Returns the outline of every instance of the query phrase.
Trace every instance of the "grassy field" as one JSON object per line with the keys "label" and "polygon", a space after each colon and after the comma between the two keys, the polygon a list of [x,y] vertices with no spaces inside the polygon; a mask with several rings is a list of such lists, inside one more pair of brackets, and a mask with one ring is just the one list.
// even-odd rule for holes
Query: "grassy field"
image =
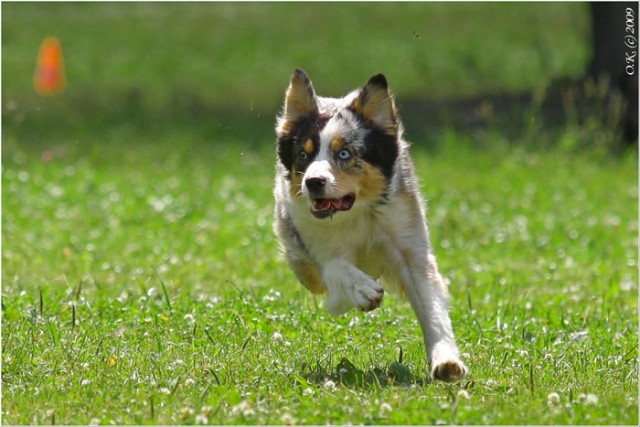
{"label": "grassy field", "polygon": [[[388,294],[381,310],[332,318],[325,313],[323,300],[306,293],[279,257],[271,230],[274,150],[273,118],[291,70],[302,64],[311,74],[322,94],[340,94],[381,69],[387,73],[400,101],[408,93],[450,95],[530,88],[554,76],[578,74],[586,61],[584,10],[578,5],[343,5],[208,5],[3,4],[2,253],[2,424],[638,424],[638,152],[609,157],[598,151],[567,149],[576,135],[568,130],[557,148],[538,149],[525,138],[508,142],[500,128],[472,134],[449,129],[421,140],[410,139],[428,208],[432,236],[441,271],[450,283],[454,327],[471,376],[460,385],[430,384],[419,326],[408,303]],[[37,43],[52,31],[63,38],[70,84],[66,94],[43,100],[30,92]],[[495,32],[481,47],[480,31],[485,25],[474,17],[491,19],[495,29],[521,28],[514,33]],[[354,46],[338,46],[341,34],[351,34]],[[369,23],[384,22],[386,30],[376,32]],[[320,25],[333,22],[339,35]]]}
{"label": "grassy field", "polygon": [[[100,148],[77,146],[41,151],[5,139],[3,190],[3,423],[149,423],[278,424],[282,423],[487,424],[634,424],[637,419],[637,194],[635,158],[611,161],[549,153],[470,149],[460,137],[437,154],[414,150],[430,206],[432,232],[442,270],[450,281],[453,298],[452,315],[462,350],[473,374],[460,387],[425,383],[426,358],[417,324],[408,303],[389,297],[382,310],[332,319],[325,314],[322,301],[307,295],[277,256],[271,229],[272,146],[245,148],[242,141],[221,139],[214,145],[182,138],[182,149],[139,135],[126,147],[108,137]],[[560,403],[548,403],[552,392],[560,395]]]}
{"label": "grassy field", "polygon": [[30,90],[37,46],[45,36],[54,35],[60,38],[65,51],[70,95],[102,98],[115,93],[140,93],[145,104],[189,99],[196,95],[207,102],[236,109],[263,108],[272,109],[273,98],[281,98],[281,88],[294,69],[302,66],[318,84],[316,88],[329,97],[339,95],[378,72],[385,72],[396,92],[438,96],[466,95],[491,91],[531,89],[548,79],[579,74],[589,58],[589,33],[587,7],[579,4],[504,4],[500,5],[424,3],[338,4],[201,3],[179,4],[137,3],[116,6],[102,3],[32,4],[3,4],[3,96],[21,101]]}

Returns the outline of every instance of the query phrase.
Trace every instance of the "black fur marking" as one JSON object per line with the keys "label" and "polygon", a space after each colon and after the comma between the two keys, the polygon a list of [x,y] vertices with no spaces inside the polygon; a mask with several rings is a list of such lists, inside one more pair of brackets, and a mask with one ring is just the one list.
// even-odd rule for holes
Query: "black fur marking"
{"label": "black fur marking", "polygon": [[296,227],[295,227],[291,218],[288,214],[286,220],[287,222],[289,231],[302,251],[306,254],[307,254],[308,256],[309,252],[305,244]]}
{"label": "black fur marking", "polygon": [[385,75],[381,73],[371,77],[367,83],[367,85],[375,86],[379,86],[385,89],[389,88],[388,87],[388,84]]}
{"label": "black fur marking", "polygon": [[361,154],[362,158],[369,163],[379,168],[382,172],[387,180],[390,181],[394,173],[394,167],[399,154],[398,144],[395,136],[390,135],[379,129],[375,128],[370,128],[363,145],[364,150]]}
{"label": "black fur marking", "polygon": [[[328,117],[315,114],[310,116],[302,117],[295,122],[288,133],[278,138],[278,145],[277,149],[278,157],[280,161],[287,171],[287,178],[290,179],[290,173],[294,166],[298,172],[303,172],[317,154],[319,149],[319,133],[328,120]],[[313,153],[304,160],[300,158],[300,154],[303,150],[304,145],[308,139],[312,140],[314,147]]]}

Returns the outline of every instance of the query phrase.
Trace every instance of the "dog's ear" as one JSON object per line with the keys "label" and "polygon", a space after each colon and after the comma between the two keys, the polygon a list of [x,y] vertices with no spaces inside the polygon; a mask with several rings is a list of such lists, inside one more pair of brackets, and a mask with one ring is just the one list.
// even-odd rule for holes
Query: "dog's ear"
{"label": "dog's ear", "polygon": [[370,78],[357,97],[353,102],[352,107],[357,114],[377,127],[390,134],[397,134],[397,114],[395,104],[392,96],[388,88],[387,80],[383,74],[378,74]]}
{"label": "dog's ear", "polygon": [[316,96],[311,82],[303,70],[296,69],[291,78],[290,84],[286,92],[283,114],[281,118],[281,123],[291,123],[302,117],[308,116],[318,111]]}

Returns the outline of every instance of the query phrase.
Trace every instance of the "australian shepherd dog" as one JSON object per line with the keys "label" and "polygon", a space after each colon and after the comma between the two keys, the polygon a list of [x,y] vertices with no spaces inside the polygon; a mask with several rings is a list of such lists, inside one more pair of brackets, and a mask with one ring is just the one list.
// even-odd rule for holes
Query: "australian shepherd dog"
{"label": "australian shepherd dog", "polygon": [[380,307],[385,291],[396,291],[408,297],[422,328],[432,378],[448,382],[460,381],[468,371],[460,359],[448,310],[448,290],[439,272],[430,242],[423,201],[397,110],[384,74],[374,75],[363,87],[342,98],[317,97],[310,80],[303,70],[295,70],[286,93],[283,110],[277,119],[277,160],[275,184],[275,232],[286,260],[302,284],[314,294],[327,294],[327,311],[336,316],[354,308],[365,312]]}

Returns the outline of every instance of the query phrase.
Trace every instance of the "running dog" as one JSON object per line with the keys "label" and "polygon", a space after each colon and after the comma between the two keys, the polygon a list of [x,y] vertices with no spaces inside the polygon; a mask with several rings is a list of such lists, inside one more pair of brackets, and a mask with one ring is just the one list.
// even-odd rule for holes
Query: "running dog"
{"label": "running dog", "polygon": [[303,285],[315,294],[326,294],[329,314],[340,315],[353,308],[368,312],[380,306],[385,289],[407,296],[417,316],[423,332],[432,378],[448,382],[457,382],[467,374],[467,369],[460,359],[448,310],[448,289],[439,273],[429,238],[424,205],[407,142],[403,138],[403,128],[384,74],[372,76],[362,89],[354,91],[342,98],[318,97],[305,71],[299,69],[294,72],[286,92],[283,110],[277,118],[277,157],[275,187],[275,231],[288,264]]}

